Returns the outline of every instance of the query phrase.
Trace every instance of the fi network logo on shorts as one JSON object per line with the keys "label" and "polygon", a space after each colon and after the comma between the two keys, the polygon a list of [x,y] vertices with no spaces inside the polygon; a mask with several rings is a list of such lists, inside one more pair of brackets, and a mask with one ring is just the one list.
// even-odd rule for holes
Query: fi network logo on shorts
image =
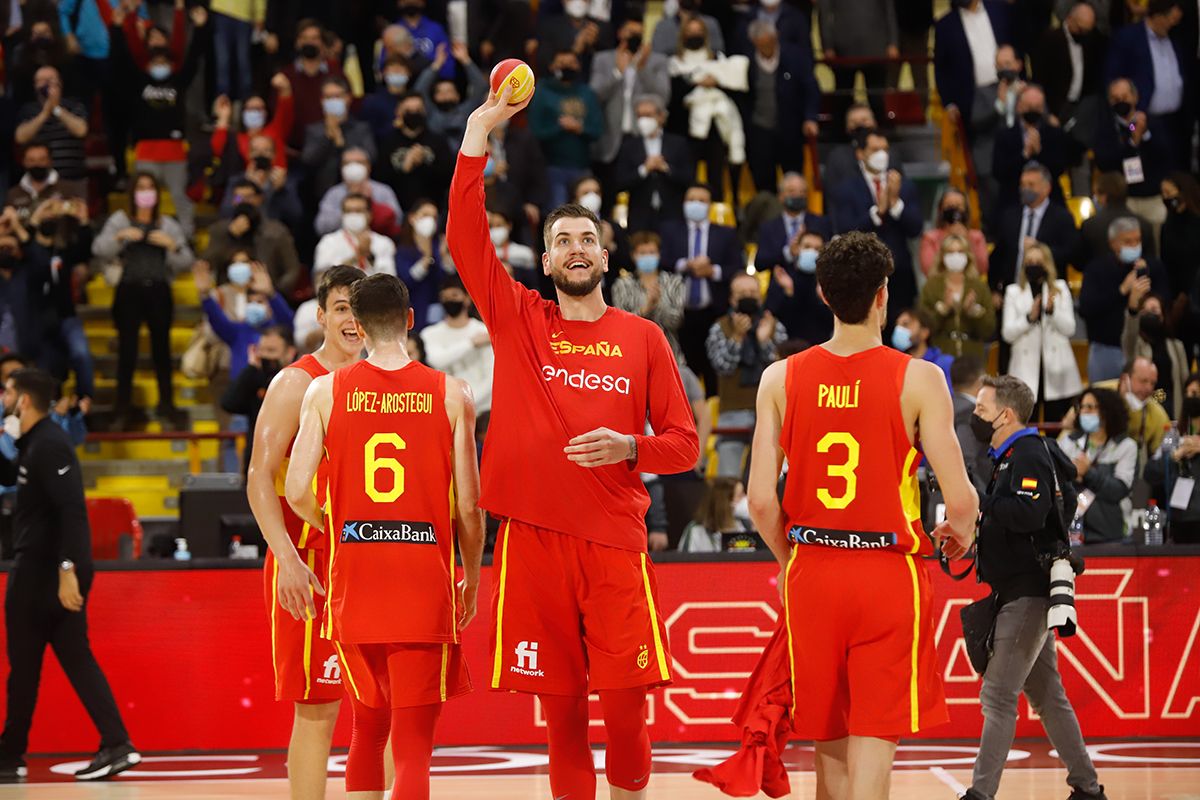
{"label": "fi network logo on shorts", "polygon": [[323,663],[323,676],[317,678],[317,683],[332,685],[340,685],[342,681],[341,674],[341,670],[337,654],[332,654]]}
{"label": "fi network logo on shorts", "polygon": [[433,524],[426,522],[394,521],[348,521],[344,523],[340,541],[344,544],[353,543],[382,542],[437,545],[437,540]]}
{"label": "fi network logo on shorts", "polygon": [[510,668],[511,672],[521,675],[532,677],[544,677],[544,672],[538,668],[538,642],[521,641],[514,650],[517,660],[517,665]]}

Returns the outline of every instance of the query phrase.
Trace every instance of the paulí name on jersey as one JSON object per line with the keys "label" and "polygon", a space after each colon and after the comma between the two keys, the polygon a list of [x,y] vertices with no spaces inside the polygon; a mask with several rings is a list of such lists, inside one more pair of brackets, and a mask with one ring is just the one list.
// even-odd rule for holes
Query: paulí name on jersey
{"label": "paul\u00ed name on jersey", "polygon": [[432,414],[434,407],[434,394],[427,392],[379,392],[354,389],[346,393],[346,412],[351,413],[392,414]]}
{"label": "paul\u00ed name on jersey", "polygon": [[381,542],[434,545],[438,543],[433,524],[426,522],[386,521],[346,521],[343,525],[341,543],[372,542]]}

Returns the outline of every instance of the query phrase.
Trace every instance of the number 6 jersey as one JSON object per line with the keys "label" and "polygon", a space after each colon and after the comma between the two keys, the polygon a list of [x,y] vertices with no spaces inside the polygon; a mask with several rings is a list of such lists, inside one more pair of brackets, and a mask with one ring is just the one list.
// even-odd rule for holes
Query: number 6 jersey
{"label": "number 6 jersey", "polygon": [[930,555],[932,547],[922,528],[916,471],[922,457],[909,441],[900,400],[910,356],[883,346],[842,358],[817,345],[788,359],[786,378],[786,405],[780,443],[790,465],[783,502],[788,538],[794,544],[827,546],[842,549],[892,550],[908,554]]}
{"label": "number 6 jersey", "polygon": [[454,586],[453,433],[445,406],[446,375],[415,362],[390,372],[362,360],[333,374],[333,403],[324,439],[329,477],[325,508],[330,556],[326,587],[328,595],[324,637],[346,643],[458,642]]}

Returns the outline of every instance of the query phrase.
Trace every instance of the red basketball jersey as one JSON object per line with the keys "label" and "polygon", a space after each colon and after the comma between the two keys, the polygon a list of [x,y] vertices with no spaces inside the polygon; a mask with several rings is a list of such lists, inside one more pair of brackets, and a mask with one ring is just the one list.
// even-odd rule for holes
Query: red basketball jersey
{"label": "red basketball jersey", "polygon": [[334,372],[332,408],[325,437],[328,483],[326,507],[329,557],[326,623],[323,636],[347,643],[457,642],[454,582],[454,540],[453,433],[445,408],[445,375],[415,362],[392,372],[363,361]]}
{"label": "red basketball jersey", "polygon": [[847,357],[836,356],[818,345],[788,359],[786,378],[786,408],[780,443],[789,463],[783,505],[789,539],[798,544],[830,546],[845,549],[886,549],[911,554],[931,554],[932,546],[921,525],[917,470],[921,456],[910,443],[899,401],[910,356],[883,346]]}
{"label": "red basketball jersey", "polygon": [[[285,481],[295,436],[288,446],[287,454],[283,460],[275,476],[275,488],[281,504],[286,529],[294,545],[298,548],[320,549],[324,547],[323,537],[320,531],[313,529],[299,518],[291,508],[285,497]],[[306,373],[313,379],[326,375],[328,371],[313,355],[308,354],[285,368],[298,369]],[[325,464],[322,460],[313,489],[318,498],[322,497],[325,478]]]}

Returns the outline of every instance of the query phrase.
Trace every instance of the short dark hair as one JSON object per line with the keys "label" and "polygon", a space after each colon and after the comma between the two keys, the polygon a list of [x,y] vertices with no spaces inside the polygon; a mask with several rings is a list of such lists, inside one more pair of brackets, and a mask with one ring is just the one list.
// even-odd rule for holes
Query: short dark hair
{"label": "short dark hair", "polygon": [[48,413],[52,404],[58,396],[59,384],[51,375],[37,368],[24,368],[14,372],[10,378],[13,382],[15,391],[19,394],[25,394],[29,396],[34,407],[39,413]]}
{"label": "short dark hair", "polygon": [[983,380],[983,386],[994,390],[996,395],[996,403],[1002,409],[1006,408],[1012,410],[1017,417],[1020,424],[1028,423],[1035,405],[1035,397],[1030,387],[1018,378],[1009,375],[985,376]]}
{"label": "short dark hair", "polygon": [[412,66],[409,60],[401,54],[397,53],[393,53],[387,57],[383,63],[382,68],[385,69],[389,66],[403,66],[411,72],[412,70]]}
{"label": "short dark hair", "polygon": [[349,85],[346,80],[338,76],[330,75],[321,82],[321,88],[322,94],[325,87],[329,85],[336,85],[344,92],[348,94],[350,93]]}
{"label": "short dark hair", "polygon": [[276,336],[283,340],[285,346],[292,347],[294,343],[291,329],[286,326],[278,324],[272,324],[262,329],[259,336],[261,341],[262,338],[268,336]]}
{"label": "short dark hair", "polygon": [[1129,423],[1129,412],[1124,400],[1115,390],[1090,386],[1082,392],[1076,404],[1076,430],[1081,432],[1078,410],[1084,396],[1090,394],[1095,398],[1106,436],[1111,439],[1116,439],[1127,434]]}
{"label": "short dark hair", "polygon": [[327,310],[328,297],[335,288],[343,287],[349,290],[356,284],[366,278],[364,271],[354,266],[342,265],[335,265],[327,270],[321,277],[317,292],[318,305],[323,310]]}
{"label": "short dark hair", "polygon": [[231,187],[235,195],[240,190],[247,189],[252,191],[257,195],[262,195],[262,188],[256,182],[246,177],[242,177],[234,181]]}
{"label": "short dark hair", "polygon": [[352,312],[367,336],[376,341],[400,339],[406,335],[410,301],[408,289],[398,277],[384,273],[378,273],[356,282],[350,290],[350,301]]}
{"label": "short dark hair", "polygon": [[818,257],[816,271],[818,284],[833,314],[844,323],[854,325],[863,323],[866,319],[876,294],[895,270],[892,253],[876,235],[859,232],[851,232],[834,239],[823,249]]}
{"label": "short dark hair", "polygon": [[710,198],[714,197],[714,193],[712,188],[709,184],[697,181],[694,181],[688,185],[685,191],[690,191],[693,189],[701,189],[707,192]]}
{"label": "short dark hair", "polygon": [[1147,4],[1147,16],[1157,16],[1169,13],[1180,5],[1179,0],[1150,0]]}
{"label": "short dark hair", "polygon": [[1100,172],[1094,179],[1094,187],[1095,193],[1104,195],[1107,199],[1110,206],[1116,204],[1123,204],[1127,197],[1128,187],[1125,177],[1121,172]]}
{"label": "short dark hair", "polygon": [[325,30],[322,24],[316,18],[308,17],[300,20],[296,26],[296,36],[298,37],[310,29],[315,27],[323,38]]}
{"label": "short dark hair", "polygon": [[971,386],[982,376],[984,369],[982,361],[974,356],[964,355],[957,358],[952,362],[950,370],[951,383],[955,389],[963,388]]}
{"label": "short dark hair", "polygon": [[1044,181],[1052,186],[1053,184],[1053,176],[1050,170],[1040,162],[1032,160],[1025,163],[1021,170],[1021,175],[1032,172],[1037,172]]}
{"label": "short dark hair", "polygon": [[920,326],[928,331],[932,332],[936,324],[934,317],[927,310],[920,308],[905,308],[897,316],[897,320],[900,316],[907,315],[918,321]]}
{"label": "short dark hair", "polygon": [[600,219],[591,211],[578,203],[567,203],[555,209],[546,217],[543,227],[543,237],[546,250],[550,249],[552,227],[558,220],[570,218],[581,218],[589,220],[595,227],[598,237],[600,233]]}
{"label": "short dark hair", "polygon": [[372,207],[372,199],[370,196],[360,193],[348,193],[343,199],[341,204],[343,208],[347,201],[356,200],[361,200],[366,203],[368,211],[370,211]]}
{"label": "short dark hair", "polygon": [[465,287],[461,279],[456,273],[445,275],[439,287],[439,293],[442,291],[455,289],[466,292]]}
{"label": "short dark hair", "polygon": [[629,240],[630,250],[635,250],[644,245],[653,245],[657,248],[661,248],[661,237],[655,231],[637,231],[630,235]]}

